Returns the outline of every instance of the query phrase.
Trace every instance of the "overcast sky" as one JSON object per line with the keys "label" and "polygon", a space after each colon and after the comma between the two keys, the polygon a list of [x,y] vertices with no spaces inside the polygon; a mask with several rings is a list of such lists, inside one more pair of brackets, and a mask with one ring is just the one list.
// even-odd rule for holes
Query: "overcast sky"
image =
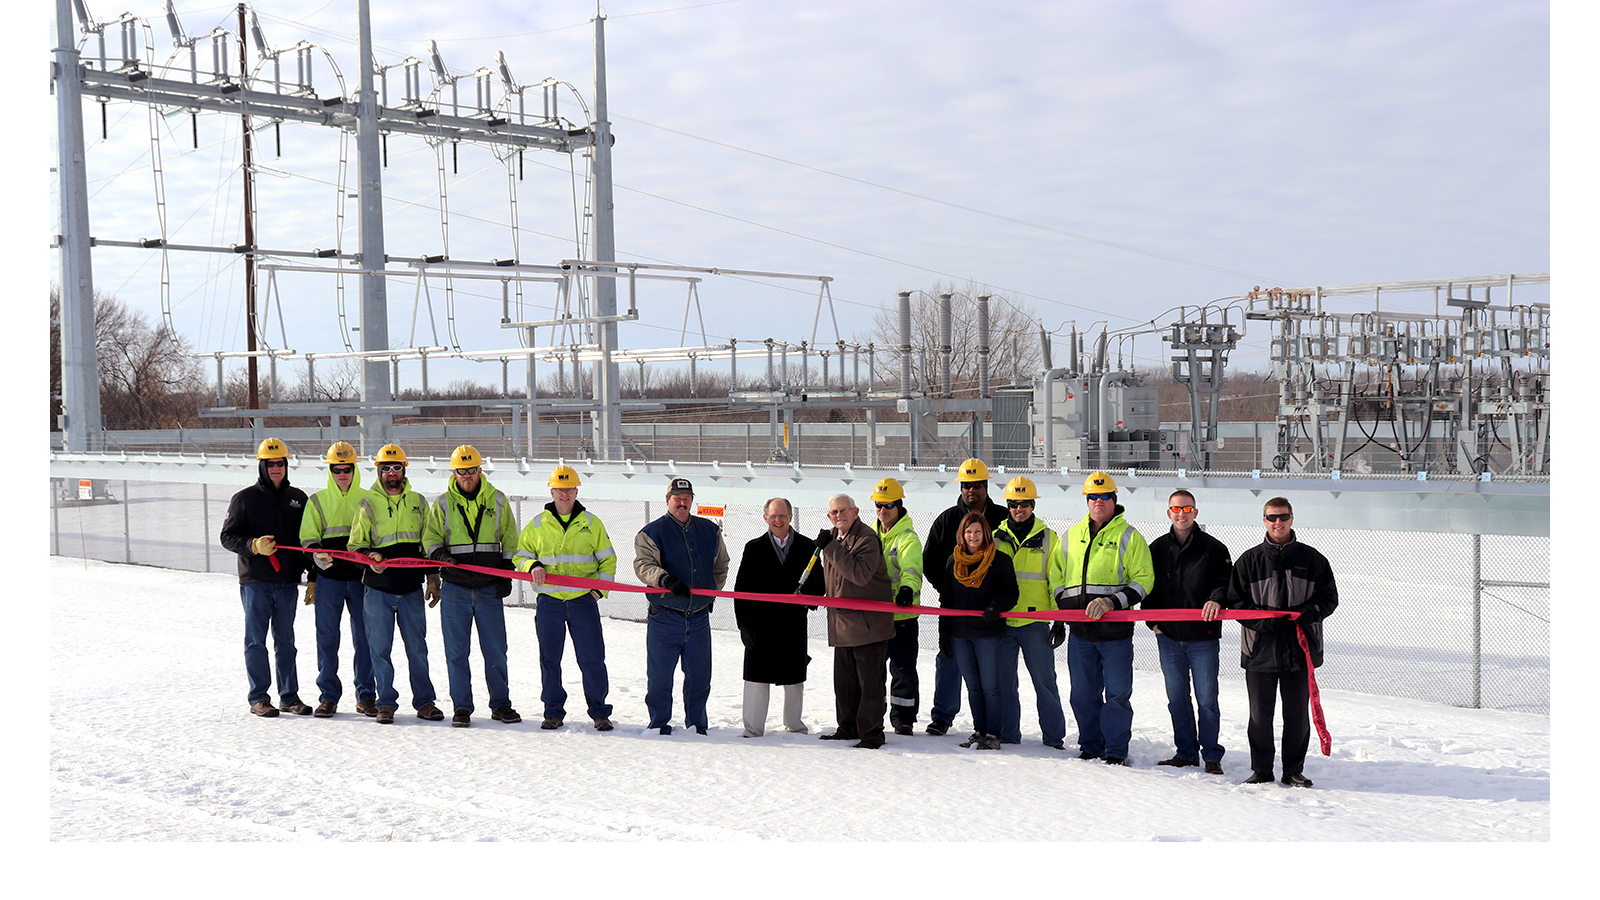
{"label": "overcast sky", "polygon": [[[1239,296],[1254,287],[1331,285],[1550,271],[1550,16],[1547,2],[907,2],[795,3],[782,0],[621,0],[604,5],[620,260],[827,275],[842,337],[872,340],[872,315],[902,292],[971,279],[1021,304],[1052,333],[1170,323],[1174,309]],[[519,83],[561,78],[593,103],[592,2],[403,4],[373,2],[378,62],[393,65],[435,40],[470,103],[473,72],[501,50]],[[507,169],[486,148],[442,154],[451,258],[552,263],[575,254],[570,158],[528,155],[517,189],[519,234],[513,251]],[[241,241],[238,120],[224,115],[160,117],[169,239],[202,245]],[[332,247],[340,145],[329,129],[289,124],[256,132],[259,179],[259,247]],[[103,140],[98,105],[86,105],[92,234],[122,241],[157,235],[149,114],[128,104],[111,104]],[[811,339],[818,294],[807,282],[756,282],[708,275],[698,293],[709,340]],[[442,252],[440,155],[418,138],[391,136],[384,179],[388,252],[405,256]],[[236,257],[173,258],[173,317],[198,351],[244,348],[242,267]],[[255,6],[271,47],[308,40],[327,48],[355,91],[354,0],[263,0]],[[331,278],[286,275],[278,286],[286,321],[269,323],[268,342],[314,353],[342,349]],[[95,286],[157,315],[160,259],[149,250],[95,250]],[[642,322],[621,328],[625,347],[678,346],[688,297],[680,285],[641,291]],[[442,290],[432,290],[433,327],[410,282],[390,283],[392,344],[449,342]],[[456,335],[467,350],[515,345],[499,327],[498,289],[457,286]],[[179,0],[177,9],[189,36],[235,26],[234,6]],[[172,50],[158,0],[127,0],[129,11],[148,18],[161,60]],[[1147,335],[1128,345],[1128,365],[1161,364],[1163,344]],[[460,364],[432,376],[499,382],[499,366]],[[1433,311],[1432,294],[1384,297],[1384,307]],[[1255,323],[1239,362],[1254,369],[1268,332]],[[339,91],[320,57],[314,87],[324,97]],[[344,249],[357,248],[354,199],[347,208]],[[562,115],[583,119],[573,93],[560,95]],[[702,344],[693,310],[682,344]],[[123,10],[88,0],[91,13],[107,19]],[[554,292],[538,287],[527,298],[548,307]],[[1517,299],[1547,300],[1548,290],[1528,287]],[[1362,298],[1337,302],[1341,311],[1371,308]],[[399,102],[399,69],[390,76],[390,104]],[[835,338],[825,311],[816,337]],[[359,288],[346,287],[352,319]]]}

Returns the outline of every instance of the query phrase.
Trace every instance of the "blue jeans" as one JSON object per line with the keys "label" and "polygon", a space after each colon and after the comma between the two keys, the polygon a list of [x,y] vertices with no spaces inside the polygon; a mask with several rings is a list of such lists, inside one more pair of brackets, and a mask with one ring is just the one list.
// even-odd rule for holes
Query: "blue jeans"
{"label": "blue jeans", "polygon": [[369,648],[371,654],[378,706],[397,708],[398,692],[394,685],[395,671],[391,658],[395,627],[397,623],[407,656],[413,708],[418,710],[436,700],[435,689],[430,677],[427,656],[425,607],[421,588],[406,594],[392,594],[367,586],[365,590],[364,611]]}
{"label": "blue jeans", "polygon": [[[1157,632],[1156,637],[1168,700],[1168,708],[1173,724],[1177,758],[1192,761],[1220,762],[1226,749],[1218,743],[1220,719],[1218,677],[1219,671],[1219,640],[1177,641]],[[1198,707],[1198,730],[1194,706],[1190,703],[1191,673],[1195,703]]]}
{"label": "blue jeans", "polygon": [[681,663],[683,675],[683,700],[687,727],[699,730],[708,728],[706,705],[709,696],[712,669],[710,620],[708,612],[703,610],[687,615],[680,611],[652,604],[647,617],[647,685],[646,704],[650,719],[649,728],[658,728],[671,725],[671,706],[674,670]]}
{"label": "blue jeans", "polygon": [[[1002,664],[1003,674],[1008,680],[1006,688],[1012,698],[1018,698],[1018,660],[1019,652],[1030,675],[1036,698],[1043,743],[1050,746],[1064,741],[1066,724],[1056,677],[1054,649],[1049,644],[1050,622],[1040,621],[1020,626],[1009,626],[1004,641],[1005,656]],[[1020,744],[1021,740],[1020,721],[1020,701],[1012,703],[998,733],[1002,743]]]}
{"label": "blue jeans", "polygon": [[1068,666],[1071,680],[1070,703],[1078,726],[1080,752],[1126,760],[1131,739],[1132,709],[1131,704],[1133,647],[1131,638],[1099,642],[1087,640],[1068,634]]}
{"label": "blue jeans", "polygon": [[337,703],[342,697],[342,684],[338,674],[338,668],[342,618],[348,609],[353,654],[354,688],[357,701],[374,700],[376,695],[364,615],[364,585],[358,580],[346,581],[324,578],[316,582],[315,605],[319,700]]}
{"label": "blue jeans", "polygon": [[281,704],[299,703],[294,624],[299,586],[292,584],[240,583],[239,587],[245,622],[244,654],[249,688],[248,703],[269,702],[270,677],[266,641],[269,627],[273,638],[275,671]]}
{"label": "blue jeans", "polygon": [[954,638],[952,644],[956,664],[967,686],[969,703],[974,721],[974,730],[983,734],[998,736],[1003,722],[1014,713],[1018,702],[1014,689],[1015,679],[1010,680],[1013,688],[1009,694],[1003,668],[1005,638],[1000,637],[969,638]]}
{"label": "blue jeans", "polygon": [[960,693],[962,674],[956,661],[935,653],[934,664],[934,687],[930,713],[931,720],[937,722],[952,723],[961,710]]}
{"label": "blue jeans", "polygon": [[472,631],[476,624],[480,652],[483,662],[490,710],[510,706],[507,667],[507,636],[503,604],[494,585],[476,589],[471,589],[445,581],[441,585],[440,621],[446,657],[449,692],[454,710],[474,711],[469,660]]}
{"label": "blue jeans", "polygon": [[562,682],[561,667],[567,633],[571,632],[574,654],[581,673],[587,714],[592,720],[610,716],[613,708],[606,700],[609,686],[598,601],[593,593],[565,600],[544,594],[538,594],[535,619],[542,687],[543,716],[565,719],[567,694]]}

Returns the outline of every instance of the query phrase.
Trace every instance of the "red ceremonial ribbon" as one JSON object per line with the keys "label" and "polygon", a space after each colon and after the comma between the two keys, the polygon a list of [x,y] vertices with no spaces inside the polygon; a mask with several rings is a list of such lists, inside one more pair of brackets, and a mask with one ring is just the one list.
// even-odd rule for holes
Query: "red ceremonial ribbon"
{"label": "red ceremonial ribbon", "polygon": [[[919,615],[957,616],[982,616],[981,611],[932,607],[900,607],[891,602],[825,596],[691,589],[691,593],[706,596],[879,612],[902,613],[914,610]],[[1097,623],[1149,621],[1197,621],[1201,611],[1192,609],[1109,610],[1099,620],[1091,619],[1083,610],[1054,610],[1019,613],[1006,613],[1004,617],[1076,623]],[[531,573],[483,566],[402,557],[375,561],[364,552],[279,545],[279,549],[296,550],[309,554],[322,553],[357,564],[407,568],[433,568],[450,567],[497,577],[533,582]],[[547,585],[605,592],[644,593],[668,593],[660,588],[606,580],[547,574],[544,581]],[[1309,647],[1302,629],[1295,628],[1305,657],[1312,714],[1323,755],[1331,755],[1331,737],[1326,727]],[[1218,618],[1224,620],[1241,620],[1278,618],[1299,619],[1299,613],[1293,611],[1222,610]]]}

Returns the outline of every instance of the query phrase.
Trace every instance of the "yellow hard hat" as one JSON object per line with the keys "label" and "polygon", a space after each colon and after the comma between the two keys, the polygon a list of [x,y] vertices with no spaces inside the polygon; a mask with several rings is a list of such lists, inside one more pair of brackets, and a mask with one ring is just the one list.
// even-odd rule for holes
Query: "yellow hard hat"
{"label": "yellow hard hat", "polygon": [[989,480],[989,473],[985,464],[977,458],[970,458],[961,464],[958,476],[958,482],[976,482]]}
{"label": "yellow hard hat", "polygon": [[406,453],[397,445],[392,443],[382,446],[374,458],[374,464],[397,462],[403,464],[407,463]]}
{"label": "yellow hard hat", "polygon": [[1038,497],[1036,486],[1030,479],[1024,476],[1017,476],[1008,483],[1004,490],[1004,500],[1029,500],[1036,501]]}
{"label": "yellow hard hat", "polygon": [[1117,488],[1112,476],[1103,471],[1096,471],[1087,477],[1082,488],[1082,494],[1115,493]]}
{"label": "yellow hard hat", "polygon": [[256,455],[257,460],[274,459],[287,459],[290,454],[288,449],[282,441],[276,438],[267,438],[260,443]]}
{"label": "yellow hard hat", "polygon": [[878,482],[871,495],[871,501],[886,503],[903,500],[905,495],[901,485],[895,478],[887,477]]}
{"label": "yellow hard hat", "polygon": [[354,448],[350,443],[343,441],[337,441],[330,445],[325,456],[325,461],[330,464],[357,464],[357,454]]}
{"label": "yellow hard hat", "polygon": [[451,469],[480,467],[483,463],[481,456],[475,448],[470,445],[461,445],[454,449],[451,458]]}
{"label": "yellow hard hat", "polygon": [[578,475],[574,468],[563,464],[554,468],[549,476],[548,487],[566,489],[577,488],[581,483]]}

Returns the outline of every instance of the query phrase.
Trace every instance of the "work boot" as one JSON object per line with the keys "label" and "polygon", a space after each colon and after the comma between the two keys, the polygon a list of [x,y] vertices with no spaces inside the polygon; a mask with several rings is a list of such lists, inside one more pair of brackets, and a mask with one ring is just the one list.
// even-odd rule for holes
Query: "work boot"
{"label": "work boot", "polygon": [[1269,771],[1253,771],[1251,776],[1244,780],[1243,784],[1256,784],[1271,783],[1274,779],[1273,774]]}
{"label": "work boot", "polygon": [[1159,762],[1156,764],[1160,766],[1183,767],[1194,767],[1200,765],[1197,761],[1185,759],[1176,756]]}
{"label": "work boot", "polygon": [[977,750],[1001,750],[1001,743],[997,735],[983,734],[976,746]]}
{"label": "work boot", "polygon": [[356,705],[356,711],[361,714],[368,717],[373,717],[377,715],[377,707],[375,699],[369,699],[365,700],[359,700]]}
{"label": "work boot", "polygon": [[563,726],[563,719],[556,717],[547,716],[542,721],[540,727],[544,730],[554,730]]}
{"label": "work boot", "polygon": [[958,745],[963,748],[970,748],[979,744],[984,736],[981,732],[974,731],[967,739]]}
{"label": "work boot", "polygon": [[470,727],[470,712],[465,709],[457,708],[452,718],[452,727]]}
{"label": "work boot", "polygon": [[1102,758],[1104,763],[1107,765],[1116,766],[1123,766],[1125,767],[1130,765],[1126,758],[1106,756]]}
{"label": "work boot", "polygon": [[1100,758],[1098,755],[1087,751],[1081,751],[1078,758],[1081,760],[1095,760]]}
{"label": "work boot", "polygon": [[444,717],[444,713],[431,702],[426,704],[416,712],[418,718],[430,721],[442,721]]}
{"label": "work boot", "polygon": [[1294,787],[1309,788],[1313,786],[1313,782],[1300,773],[1285,773],[1281,779],[1281,783],[1287,786]]}
{"label": "work boot", "polygon": [[910,724],[896,724],[893,729],[895,734],[899,735],[908,736],[913,734],[913,726]]}
{"label": "work boot", "polygon": [[947,734],[952,723],[934,720],[925,729],[925,733],[930,735],[941,736]]}
{"label": "work boot", "polygon": [[321,701],[315,709],[313,715],[320,718],[328,718],[333,716],[336,710],[336,704],[332,701]]}
{"label": "work boot", "polygon": [[376,722],[380,724],[393,724],[395,711],[393,707],[384,706],[377,709],[375,717]]}
{"label": "work boot", "polygon": [[310,715],[313,711],[311,707],[306,705],[297,699],[291,702],[285,702],[280,697],[280,703],[279,707],[281,711],[296,715]]}
{"label": "work boot", "polygon": [[1213,762],[1206,762],[1204,765],[1204,770],[1207,774],[1222,775],[1224,772],[1219,762]]}
{"label": "work boot", "polygon": [[279,710],[268,701],[262,701],[251,705],[250,710],[253,715],[264,717],[275,717],[279,715]]}
{"label": "work boot", "polygon": [[603,732],[613,730],[614,726],[609,717],[600,717],[593,720],[595,730]]}
{"label": "work boot", "polygon": [[492,711],[492,720],[508,724],[514,724],[522,722],[522,718],[511,706],[507,705]]}

